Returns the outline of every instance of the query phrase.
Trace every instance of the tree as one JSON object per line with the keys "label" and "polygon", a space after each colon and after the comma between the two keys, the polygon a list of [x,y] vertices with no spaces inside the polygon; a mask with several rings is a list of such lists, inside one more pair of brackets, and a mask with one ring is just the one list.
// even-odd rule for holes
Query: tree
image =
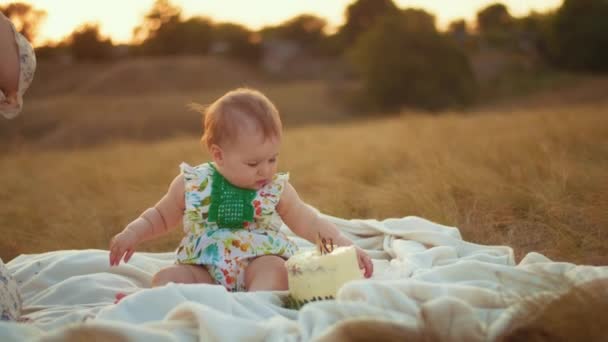
{"label": "tree", "polygon": [[175,41],[180,43],[181,47],[174,49],[178,52],[189,54],[207,54],[213,38],[213,29],[214,25],[210,19],[201,17],[194,17],[183,22],[179,22],[173,34],[173,36],[167,35],[166,39]]}
{"label": "tree", "polygon": [[154,39],[163,26],[172,23],[181,22],[181,8],[175,6],[168,0],[156,0],[149,12],[145,16],[142,24],[134,29],[133,34],[133,39],[136,43],[140,43],[150,39]]}
{"label": "tree", "polygon": [[372,102],[383,109],[397,109],[402,105],[435,110],[444,107],[465,105],[473,101],[476,93],[476,86],[470,63],[463,51],[447,38],[438,33],[434,25],[434,18],[429,14],[421,10],[407,10],[395,15],[385,17],[359,39],[349,54],[364,83],[366,91]]}
{"label": "tree", "polygon": [[504,32],[510,29],[513,24],[513,19],[505,5],[497,3],[483,9],[477,13],[477,27],[479,32],[483,34],[487,33]]}
{"label": "tree", "polygon": [[152,8],[145,16],[142,25],[138,26],[134,31],[134,41],[142,43],[135,49],[137,53],[156,55],[197,54],[204,54],[208,52],[212,37],[212,22],[208,18],[196,17],[183,21],[180,8],[171,4],[169,0],[156,0]]}
{"label": "tree", "polygon": [[558,64],[563,67],[576,70],[608,72],[608,19],[608,1],[602,0],[565,0],[557,12],[554,20],[553,53]]}
{"label": "tree", "polygon": [[68,39],[70,49],[73,57],[77,60],[103,60],[111,58],[113,45],[110,39],[104,39],[100,34],[98,24],[87,23],[75,30]]}
{"label": "tree", "polygon": [[392,0],[357,0],[357,1],[348,6],[345,13],[346,21],[344,25],[340,28],[339,32],[342,38],[343,43],[346,47],[350,46],[356,41],[359,36],[369,30],[382,17],[399,12],[398,7],[394,4]]}
{"label": "tree", "polygon": [[551,63],[555,63],[555,56],[552,55],[552,50],[555,46],[555,41],[553,29],[552,30],[555,17],[555,12],[538,13],[533,11],[526,16],[516,19],[515,23],[517,33],[521,43],[525,44],[524,50],[529,50]]}
{"label": "tree", "polygon": [[0,11],[13,22],[17,30],[26,37],[27,40],[31,42],[35,39],[40,25],[48,14],[43,10],[35,9],[29,4],[18,2],[10,3],[4,6],[0,6]]}
{"label": "tree", "polygon": [[217,52],[245,62],[255,64],[260,60],[262,53],[259,38],[256,33],[252,32],[240,25],[229,23],[224,23],[213,26],[213,41],[216,47],[220,47]]}
{"label": "tree", "polygon": [[327,24],[326,20],[316,16],[308,14],[302,14],[290,19],[283,23],[277,26],[264,28],[260,32],[265,39],[273,38],[294,41],[304,48],[310,50],[317,50],[321,45],[325,37],[324,31]]}
{"label": "tree", "polygon": [[515,44],[514,19],[510,14],[506,6],[502,4],[499,3],[488,6],[477,13],[477,29],[483,41],[484,41],[491,46],[506,47],[511,47]]}
{"label": "tree", "polygon": [[176,21],[172,21],[162,25],[153,38],[148,39],[144,44],[145,51],[151,54],[173,55],[178,54],[207,54],[212,37],[212,22],[208,19],[199,17],[195,17],[184,22]]}
{"label": "tree", "polygon": [[460,19],[451,22],[448,27],[447,31],[451,38],[459,44],[459,45],[464,46],[467,41],[469,34],[467,24],[464,19]]}
{"label": "tree", "polygon": [[448,32],[453,35],[458,36],[463,36],[468,34],[468,31],[466,22],[464,19],[460,19],[451,22],[448,27]]}

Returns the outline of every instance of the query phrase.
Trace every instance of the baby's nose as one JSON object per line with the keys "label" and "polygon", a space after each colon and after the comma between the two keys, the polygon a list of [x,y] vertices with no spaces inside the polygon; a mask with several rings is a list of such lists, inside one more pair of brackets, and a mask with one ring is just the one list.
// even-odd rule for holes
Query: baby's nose
{"label": "baby's nose", "polygon": [[259,175],[263,176],[264,177],[268,177],[268,173],[269,173],[271,168],[270,167],[269,163],[262,163],[262,164],[258,170]]}

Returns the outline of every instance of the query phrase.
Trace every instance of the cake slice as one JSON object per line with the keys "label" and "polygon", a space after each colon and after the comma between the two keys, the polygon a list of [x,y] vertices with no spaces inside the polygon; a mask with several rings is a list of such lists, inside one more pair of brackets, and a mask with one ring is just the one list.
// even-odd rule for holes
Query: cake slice
{"label": "cake slice", "polygon": [[313,301],[335,298],[338,291],[345,283],[363,278],[362,272],[359,268],[357,253],[354,246],[336,247],[330,241],[330,245],[323,244],[312,250],[305,250],[294,255],[287,260],[286,265],[288,272],[288,282],[290,295],[295,302],[302,305],[308,302]]}

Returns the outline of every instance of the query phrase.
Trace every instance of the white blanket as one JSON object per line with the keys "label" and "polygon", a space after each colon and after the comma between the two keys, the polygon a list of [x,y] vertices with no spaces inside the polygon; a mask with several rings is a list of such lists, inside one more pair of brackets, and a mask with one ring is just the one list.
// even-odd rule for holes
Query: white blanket
{"label": "white blanket", "polygon": [[[347,220],[326,216],[361,247],[368,251],[374,260],[375,272],[371,279],[350,282],[341,289],[336,300],[309,303],[298,311],[282,308],[282,299],[287,292],[228,293],[223,287],[215,285],[170,284],[161,288],[149,289],[151,276],[162,267],[173,263],[173,253],[136,253],[128,264],[110,268],[107,250],[71,250],[19,256],[7,264],[19,283],[24,301],[24,317],[29,323],[0,322],[0,341],[42,340],[49,341],[92,339],[162,341],[306,341],[328,336],[340,321],[357,319],[386,321],[412,329],[424,327],[440,337],[451,340],[474,341],[492,340],[503,331],[516,311],[517,304],[522,297],[565,290],[564,277],[577,283],[608,276],[608,267],[595,267],[553,262],[539,253],[530,253],[516,266],[511,247],[478,245],[464,241],[457,228],[443,226],[417,217],[383,220]],[[120,292],[128,293],[127,297],[114,305],[115,295]],[[312,248],[307,241],[293,237],[302,248]]]}

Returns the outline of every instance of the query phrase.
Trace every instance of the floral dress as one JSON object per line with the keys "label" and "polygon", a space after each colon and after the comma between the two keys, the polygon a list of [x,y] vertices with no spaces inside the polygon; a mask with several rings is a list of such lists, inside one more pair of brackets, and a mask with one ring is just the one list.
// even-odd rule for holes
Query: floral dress
{"label": "floral dress", "polygon": [[264,255],[276,255],[288,259],[297,249],[296,245],[283,233],[279,231],[282,222],[278,216],[276,208],[285,185],[289,177],[288,173],[276,173],[268,184],[256,191],[251,190],[251,197],[247,197],[246,207],[253,209],[250,214],[251,220],[239,222],[235,225],[226,223],[232,221],[222,220],[223,216],[229,216],[232,209],[224,210],[221,206],[221,189],[218,183],[227,182],[215,168],[212,163],[206,163],[193,167],[183,162],[180,167],[184,176],[185,190],[185,210],[183,220],[183,226],[185,234],[177,250],[177,263],[205,265],[210,274],[218,284],[222,284],[230,291],[245,291],[244,269],[253,258]]}

